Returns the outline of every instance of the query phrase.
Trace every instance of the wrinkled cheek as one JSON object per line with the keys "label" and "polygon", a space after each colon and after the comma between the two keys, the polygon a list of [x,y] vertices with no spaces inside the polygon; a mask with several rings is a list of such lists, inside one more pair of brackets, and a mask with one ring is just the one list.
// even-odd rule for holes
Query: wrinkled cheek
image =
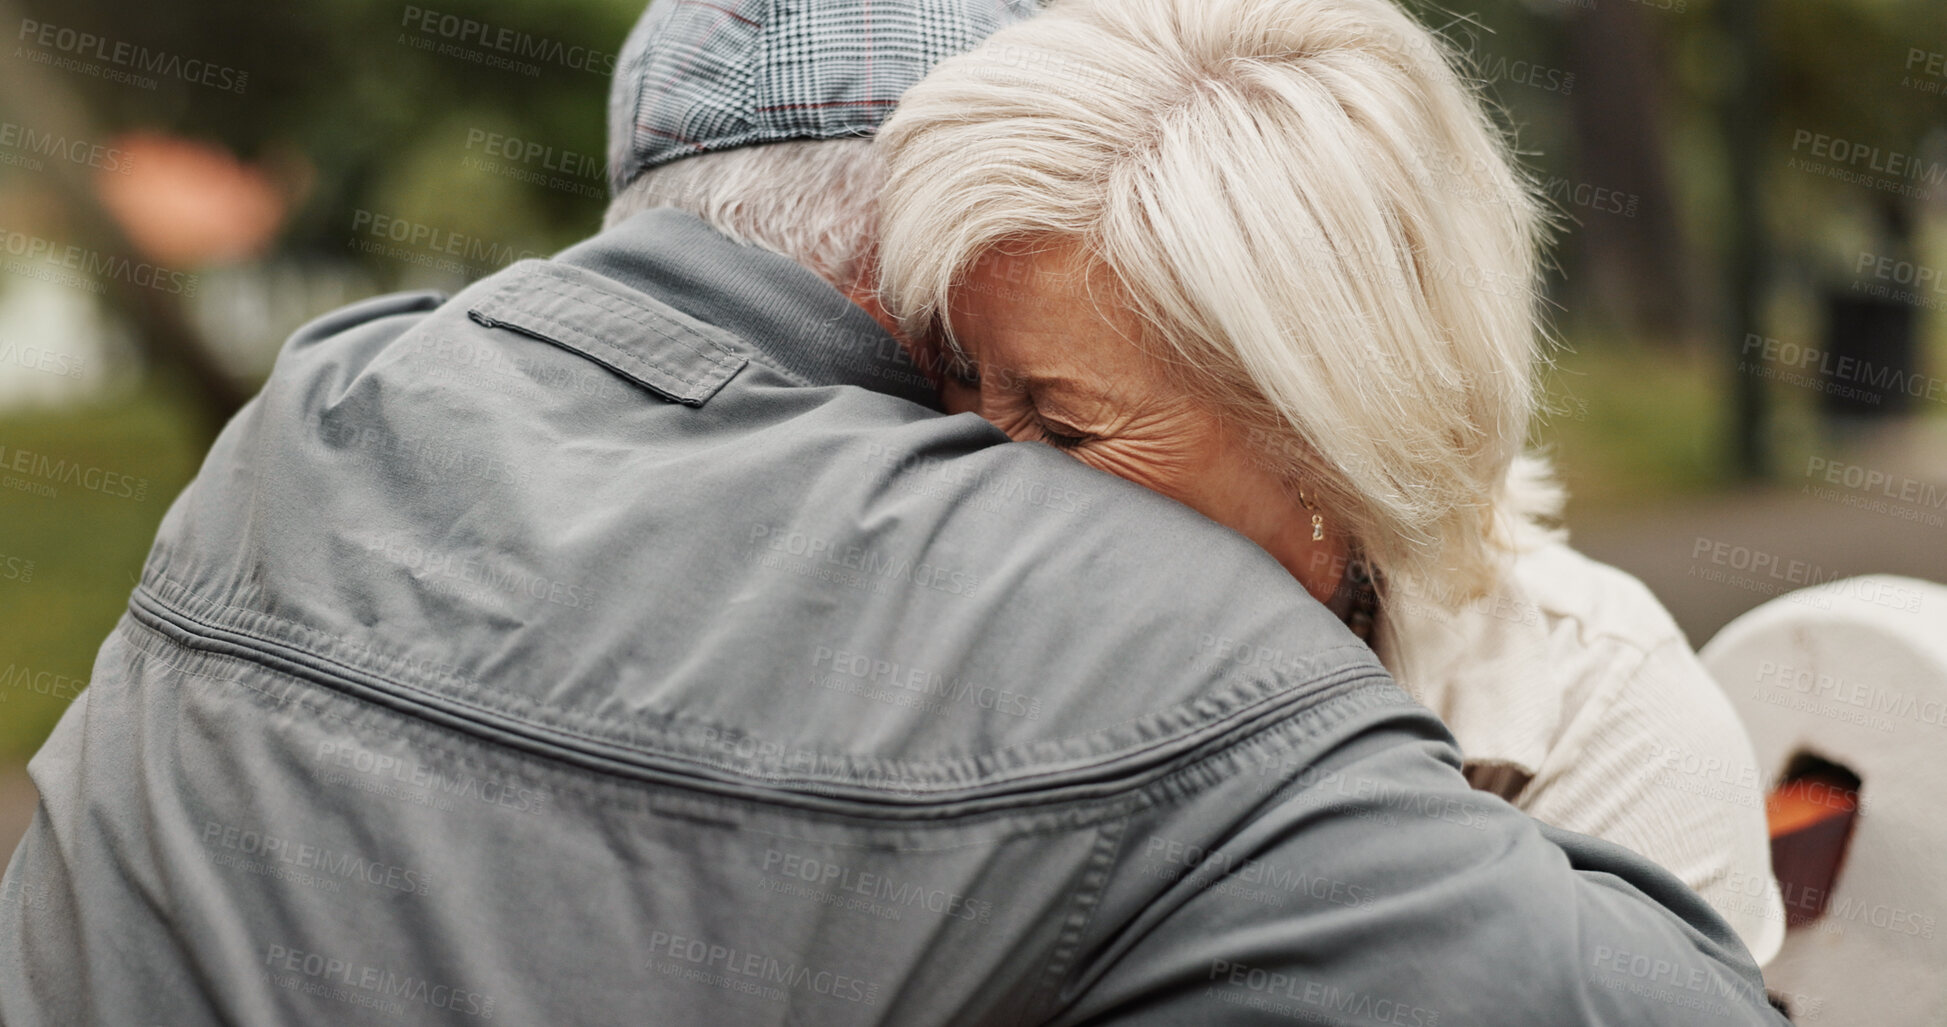
{"label": "wrinkled cheek", "polygon": [[1096,443],[1075,451],[1075,455],[1085,464],[1145,487],[1188,505],[1197,506],[1184,474],[1183,462],[1171,455],[1153,451],[1148,447],[1111,443]]}
{"label": "wrinkled cheek", "polygon": [[972,408],[1015,441],[1033,442],[1040,441],[1042,437],[1040,432],[1027,416],[987,410]]}

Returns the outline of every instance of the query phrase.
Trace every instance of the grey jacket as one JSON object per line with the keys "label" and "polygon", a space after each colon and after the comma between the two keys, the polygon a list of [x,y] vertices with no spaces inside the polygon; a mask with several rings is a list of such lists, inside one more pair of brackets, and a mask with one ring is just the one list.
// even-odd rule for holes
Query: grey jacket
{"label": "grey jacket", "polygon": [[522,262],[454,296],[400,295],[357,304],[303,328],[168,514],[125,618],[103,646],[91,683],[31,765],[44,802],[0,887],[0,1020],[10,1026],[143,1023],[886,1024],[1774,1024],[1755,967],[1722,921],[1666,872],[1615,846],[1547,829],[1464,783],[1451,736],[1393,685],[1369,652],[1259,549],[1188,510],[967,416],[940,417],[919,372],[877,324],[808,272],[668,211],[643,214],[549,261]]}

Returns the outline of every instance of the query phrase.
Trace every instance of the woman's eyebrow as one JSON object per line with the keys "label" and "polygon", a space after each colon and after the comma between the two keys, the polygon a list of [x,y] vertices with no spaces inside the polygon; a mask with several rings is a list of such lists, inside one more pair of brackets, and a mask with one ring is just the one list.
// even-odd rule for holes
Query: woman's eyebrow
{"label": "woman's eyebrow", "polygon": [[1045,391],[1057,392],[1065,396],[1098,401],[1112,404],[1120,400],[1117,391],[1098,378],[1057,373],[1037,372],[1016,374],[1016,378],[1032,392],[1039,394]]}
{"label": "woman's eyebrow", "polygon": [[1052,414],[1068,418],[1078,427],[1101,428],[1125,415],[1131,405],[1103,383],[1095,379],[1058,375],[1039,374],[1022,376],[1029,395],[1036,404]]}

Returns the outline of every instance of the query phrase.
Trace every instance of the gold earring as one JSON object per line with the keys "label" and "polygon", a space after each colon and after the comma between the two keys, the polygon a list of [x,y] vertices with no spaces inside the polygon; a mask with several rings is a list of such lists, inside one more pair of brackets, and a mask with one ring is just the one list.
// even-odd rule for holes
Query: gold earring
{"label": "gold earring", "polygon": [[1305,508],[1311,511],[1311,523],[1313,531],[1312,541],[1320,541],[1324,540],[1323,520],[1322,516],[1311,502],[1302,487],[1299,487],[1299,496],[1301,503]]}

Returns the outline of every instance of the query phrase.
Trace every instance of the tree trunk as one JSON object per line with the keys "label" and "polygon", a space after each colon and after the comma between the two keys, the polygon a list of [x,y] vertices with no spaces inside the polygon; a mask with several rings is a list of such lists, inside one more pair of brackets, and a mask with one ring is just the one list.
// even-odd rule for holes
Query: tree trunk
{"label": "tree trunk", "polygon": [[1664,101],[1661,87],[1668,65],[1649,18],[1681,16],[1631,3],[1604,0],[1569,17],[1566,31],[1568,63],[1577,76],[1568,101],[1575,138],[1570,190],[1610,189],[1635,204],[1633,215],[1557,197],[1561,206],[1581,223],[1571,231],[1572,258],[1580,273],[1569,284],[1572,303],[1607,322],[1654,341],[1675,342],[1693,337],[1697,304],[1689,268],[1693,261],[1677,221],[1665,146]]}

